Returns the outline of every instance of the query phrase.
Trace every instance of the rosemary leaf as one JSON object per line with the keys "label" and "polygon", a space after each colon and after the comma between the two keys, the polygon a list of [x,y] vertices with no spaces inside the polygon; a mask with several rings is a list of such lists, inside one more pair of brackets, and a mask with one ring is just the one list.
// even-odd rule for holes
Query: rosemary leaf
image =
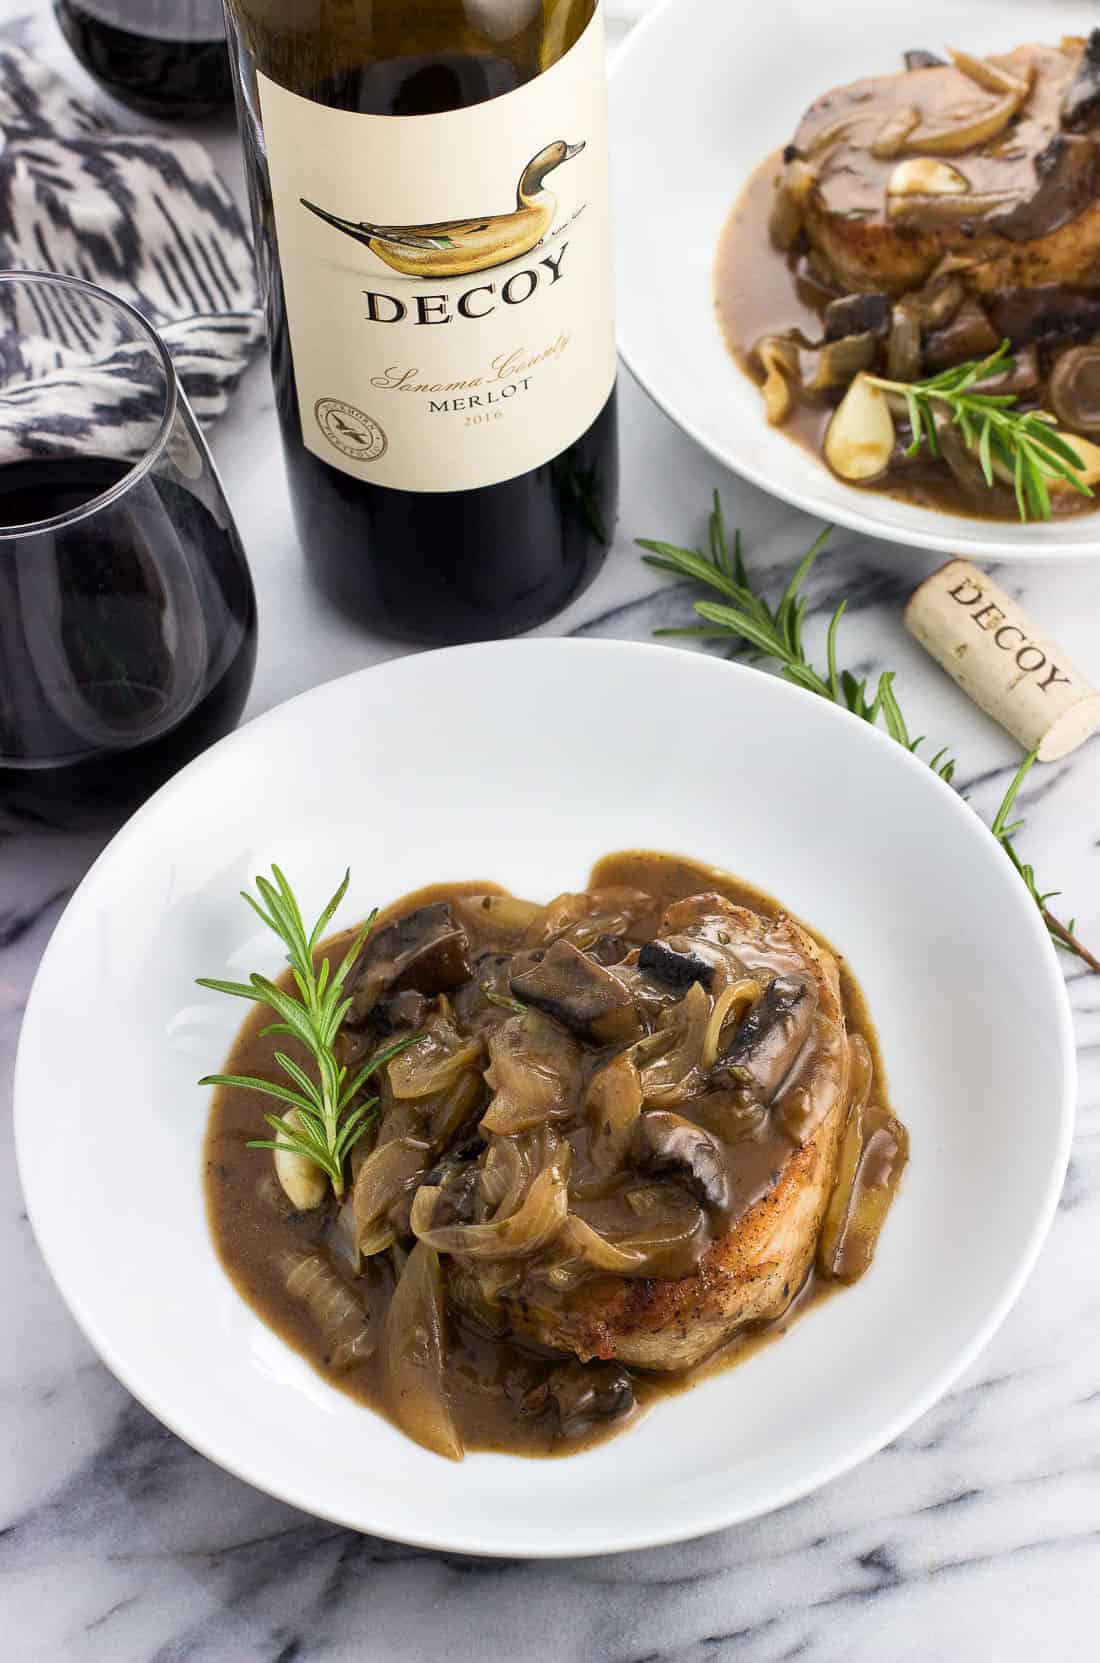
{"label": "rosemary leaf", "polygon": [[[894,671],[881,673],[873,699],[867,697],[867,682],[838,665],[838,633],[847,602],[842,599],[830,618],[826,642],[827,668],[824,677],[808,659],[802,641],[802,624],[808,600],[801,590],[832,529],[827,526],[797,566],[775,610],[752,587],[744,562],[740,533],[735,533],[732,563],[719,496],[715,491],[709,523],[709,555],[663,542],[639,539],[644,561],[657,569],[719,591],[728,598],[726,605],[707,600],[694,601],[694,611],[712,627],[705,629],[656,630],[655,635],[688,635],[731,640],[737,653],[750,646],[755,656],[774,660],[785,679],[844,708],[873,726],[880,722],[890,737],[916,755],[925,740],[911,738],[896,694]],[[1010,819],[1017,796],[1038,754],[1033,752],[1020,764],[989,829],[1027,886],[1055,943],[1100,973],[1100,961],[1076,936],[1073,923],[1064,925],[1050,913],[1047,904],[1058,892],[1040,890],[1033,868],[1019,857],[1014,841],[1025,821]],[[1007,342],[991,360],[957,367],[912,388],[898,383],[898,391],[960,395],[994,366],[1006,367]],[[1034,475],[1022,449],[1016,452],[1018,491],[1035,508],[1047,503],[1047,462],[1034,457],[1031,437],[1027,454],[1033,457]],[[947,785],[952,783],[957,763],[942,746],[927,764]],[[1005,398],[974,394],[973,402],[1001,412]],[[1041,424],[1049,419],[1032,412],[1044,440],[1059,439]],[[1004,437],[991,429],[986,449],[996,448]]]}
{"label": "rosemary leaf", "polygon": [[867,383],[904,400],[911,437],[905,456],[912,458],[926,445],[931,456],[940,456],[934,413],[938,406],[958,428],[965,444],[976,455],[988,486],[993,488],[999,470],[1013,486],[1020,520],[1049,519],[1052,512],[1048,481],[1057,478],[1082,495],[1092,497],[1093,490],[1079,477],[1085,465],[1070,443],[1055,430],[1055,417],[1045,410],[1019,410],[1017,394],[973,391],[975,385],[1014,369],[1011,344],[1006,338],[994,353],[982,360],[973,360],[922,380],[908,383],[868,374]]}
{"label": "rosemary leaf", "polygon": [[344,1164],[352,1145],[367,1131],[376,1110],[377,1098],[354,1102],[372,1074],[421,1036],[411,1034],[376,1053],[349,1080],[332,1047],[351,1002],[343,988],[377,915],[374,911],[362,925],[335,971],[327,955],[317,966],[314,953],[346,893],[350,879],[349,870],[308,933],[294,891],[280,868],[273,865],[271,879],[260,875],[256,881],[257,897],[242,891],[243,899],[284,944],[297,995],[255,972],[247,984],[202,977],[197,985],[269,1006],[280,1019],[261,1030],[262,1034],[286,1034],[296,1039],[313,1062],[316,1078],[282,1050],[274,1051],[274,1060],[291,1084],[226,1073],[207,1075],[199,1084],[232,1086],[255,1091],[290,1105],[297,1112],[297,1128],[272,1113],[263,1116],[276,1138],[250,1140],[250,1146],[286,1151],[304,1156],[325,1171],[339,1200],[345,1189]]}

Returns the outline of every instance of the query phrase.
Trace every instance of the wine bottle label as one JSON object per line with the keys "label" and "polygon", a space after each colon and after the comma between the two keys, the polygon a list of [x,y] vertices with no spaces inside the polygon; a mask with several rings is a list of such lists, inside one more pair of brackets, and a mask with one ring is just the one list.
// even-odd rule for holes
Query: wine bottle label
{"label": "wine bottle label", "polygon": [[225,26],[222,0],[77,0],[79,11],[114,28],[142,37],[165,41],[191,43],[214,41],[224,37]]}
{"label": "wine bottle label", "polygon": [[314,455],[356,477],[389,487],[426,492],[475,488],[518,476],[556,457],[587,430],[607,401],[615,376],[607,167],[606,76],[601,13],[597,10],[583,35],[555,66],[510,93],[464,109],[436,115],[384,117],[347,112],[316,104],[257,74],[282,277],[304,444]]}

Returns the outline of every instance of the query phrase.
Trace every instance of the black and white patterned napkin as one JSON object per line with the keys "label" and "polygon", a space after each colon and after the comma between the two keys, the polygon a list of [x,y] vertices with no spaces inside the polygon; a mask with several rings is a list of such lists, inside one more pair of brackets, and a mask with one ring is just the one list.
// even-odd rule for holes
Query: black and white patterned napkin
{"label": "black and white patterned napkin", "polygon": [[[0,45],[0,268],[56,271],[86,279],[129,301],[159,328],[198,419],[205,424],[217,419],[262,336],[263,323],[249,240],[236,205],[202,145],[189,139],[119,132],[26,50]],[[34,315],[25,288],[10,293],[0,324],[0,400],[18,400],[21,447],[25,453],[52,449],[59,399],[75,422],[105,423],[127,372],[127,355],[101,313],[37,291],[34,303],[51,309]],[[110,378],[112,399],[96,399],[96,377]]]}

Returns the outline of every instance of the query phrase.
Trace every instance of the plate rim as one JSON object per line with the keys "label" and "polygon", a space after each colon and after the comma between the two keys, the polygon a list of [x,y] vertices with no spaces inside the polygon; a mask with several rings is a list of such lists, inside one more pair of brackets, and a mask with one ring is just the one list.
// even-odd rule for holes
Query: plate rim
{"label": "plate rim", "polygon": [[[819,1459],[799,1477],[772,1491],[766,1504],[738,1505],[736,1497],[702,1512],[692,1525],[662,1526],[658,1518],[636,1526],[622,1526],[600,1543],[580,1546],[512,1536],[508,1544],[485,1544],[469,1529],[396,1529],[366,1523],[338,1508],[319,1505],[295,1486],[253,1471],[220,1449],[217,1437],[187,1432],[175,1410],[162,1408],[142,1389],[140,1364],[134,1368],[70,1289],[60,1253],[40,1233],[35,1186],[26,1179],[38,1164],[32,1152],[34,1120],[30,1099],[30,1019],[44,1001],[54,958],[64,950],[63,928],[82,904],[100,867],[118,860],[149,818],[208,770],[212,758],[285,719],[286,710],[305,706],[335,687],[359,683],[419,660],[511,655],[636,657],[680,652],[710,673],[739,679],[764,677],[771,685],[770,697],[807,702],[806,692],[766,672],[687,649],[645,642],[564,637],[536,637],[461,645],[398,657],[327,680],[267,709],[201,753],[154,793],[111,837],[73,893],[57,920],[32,981],[21,1023],[13,1079],[13,1125],[17,1172],[36,1246],[72,1319],[102,1362],[129,1393],[163,1425],[201,1456],[257,1490],[324,1522],[419,1548],[496,1559],[564,1560],[649,1549],[695,1539],[780,1510],[843,1476],[892,1442],[942,1398],[1000,1328],[1027,1282],[1051,1227],[1065,1179],[1076,1117],[1077,1061],[1069,996],[1056,951],[1036,911],[1029,927],[1058,1013],[1057,1043],[1063,1080],[1045,1190],[1011,1277],[970,1340],[940,1372],[888,1422],[835,1457]],[[819,720],[856,724],[866,737],[854,743],[886,747],[898,766],[914,768],[951,797],[964,836],[972,836],[984,824],[956,791],[880,729],[861,722],[841,707],[814,699]],[[1033,912],[1030,902],[1018,910],[1021,920]]]}
{"label": "plate rim", "polygon": [[[724,467],[774,499],[815,517],[821,522],[911,550],[963,555],[988,562],[1056,564],[1100,559],[1100,508],[1077,518],[1082,525],[1094,524],[1092,540],[1083,535],[1071,542],[1050,544],[1029,549],[1006,538],[975,536],[966,532],[966,516],[950,516],[950,529],[939,531],[930,522],[949,518],[931,509],[926,510],[931,529],[906,527],[873,519],[857,506],[861,493],[849,486],[840,502],[826,499],[812,490],[790,485],[784,473],[774,474],[750,461],[738,458],[700,428],[691,414],[690,400],[681,404],[673,394],[665,394],[639,366],[624,324],[625,312],[621,306],[616,309],[616,340],[622,361],[647,397],[683,434]],[[647,50],[648,37],[674,9],[682,14],[692,7],[701,11],[711,0],[657,0],[622,40],[609,61],[609,84],[612,97],[626,66]],[[610,122],[612,163],[615,159],[615,120]],[[616,170],[613,165],[613,224],[618,224],[614,188]],[[724,227],[739,197],[735,193],[730,199]],[[974,523],[995,527],[1004,522],[975,519]],[[892,499],[876,492],[876,501],[888,502]],[[733,362],[719,335],[722,352]],[[1031,522],[1040,531],[1044,522]]]}

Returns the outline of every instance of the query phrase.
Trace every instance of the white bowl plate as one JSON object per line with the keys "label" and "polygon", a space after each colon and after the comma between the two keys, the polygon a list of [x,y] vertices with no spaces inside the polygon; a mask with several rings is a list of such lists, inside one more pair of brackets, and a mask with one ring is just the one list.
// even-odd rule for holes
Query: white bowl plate
{"label": "white bowl plate", "polygon": [[877,0],[770,0],[758,6],[722,0],[668,0],[630,33],[614,60],[611,103],[618,323],[621,354],[644,388],[684,431],[731,468],[772,494],[814,514],[877,538],[980,558],[1009,560],[1082,558],[1100,553],[1100,519],[1090,515],[1025,526],[933,512],[844,484],[815,456],[765,422],[760,394],[726,350],[714,307],[714,264],[720,234],[747,180],[766,156],[789,142],[810,102],[832,88],[865,76],[900,70],[906,48],[957,46],[979,55],[1034,40],[1056,41],[1066,34],[1087,34],[1097,23],[1095,8],[1080,0],[1039,3],[1027,0],[928,0],[916,9]]}
{"label": "white bowl plate", "polygon": [[[132,819],[101,856],[68,906],[43,959],[26,1013],[15,1078],[19,1171],[38,1242],[73,1314],[110,1369],[165,1424],[222,1466],[286,1501],[343,1524],[409,1542],[485,1554],[560,1556],[642,1547],[702,1533],[784,1504],[850,1467],[900,1432],[945,1390],[1006,1313],[1037,1253],[1063,1180],[1072,1120],[1074,1064],[1067,1000],[1055,954],[1021,882],[972,810],[912,755],[849,715],[762,673],[670,647],[538,639],[405,657],[315,689],[249,724],[191,764]],[[744,874],[827,934],[863,981],[879,1031],[894,1100],[912,1135],[912,1158],[870,1274],[857,1286],[810,1311],[787,1336],[746,1363],[665,1402],[623,1436],[571,1459],[535,1461],[476,1453],[457,1466],[431,1455],[324,1382],[250,1311],[221,1270],[206,1228],[200,1162],[209,1095],[195,1081],[225,1057],[244,1007],[195,987],[195,977],[277,969],[272,940],[237,896],[277,860],[313,917],[349,863],[353,882],[341,923],[430,880],[493,878],[534,899],[582,885],[596,856],[637,845],[685,853]]]}

